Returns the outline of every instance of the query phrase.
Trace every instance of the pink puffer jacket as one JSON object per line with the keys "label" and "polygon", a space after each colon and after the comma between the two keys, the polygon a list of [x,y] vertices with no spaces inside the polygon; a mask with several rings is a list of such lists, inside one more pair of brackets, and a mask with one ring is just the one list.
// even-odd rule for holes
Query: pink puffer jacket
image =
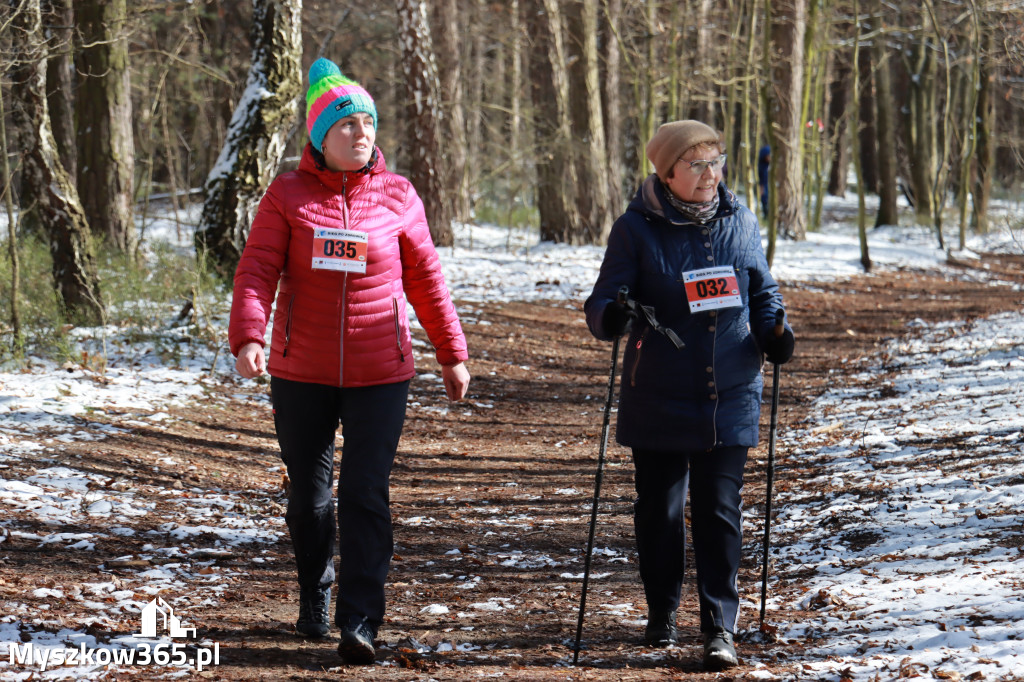
{"label": "pink puffer jacket", "polygon": [[[440,365],[453,365],[468,359],[466,341],[447,289],[420,198],[407,179],[388,171],[380,150],[370,171],[342,173],[318,167],[307,144],[298,169],[275,178],[262,199],[235,275],[229,334],[230,349],[235,356],[247,342],[263,343],[274,294],[278,292],[268,372],[278,378],[337,386],[356,387],[405,381],[415,375],[406,305],[407,296],[434,347]],[[367,233],[365,274],[313,268],[314,229],[326,227]],[[316,244],[324,252],[323,241]]]}

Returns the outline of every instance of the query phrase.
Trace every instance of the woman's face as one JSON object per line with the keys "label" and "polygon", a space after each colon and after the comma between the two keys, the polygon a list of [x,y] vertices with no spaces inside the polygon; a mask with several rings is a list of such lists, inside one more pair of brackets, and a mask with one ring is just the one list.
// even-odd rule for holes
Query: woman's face
{"label": "woman's face", "polygon": [[359,112],[345,117],[336,122],[325,135],[322,147],[322,152],[328,168],[335,171],[358,171],[369,162],[374,148],[375,132],[373,118],[368,114]]}
{"label": "woman's face", "polygon": [[[702,145],[689,150],[674,164],[672,177],[665,183],[678,198],[689,203],[703,203],[713,200],[717,191],[717,185],[721,180],[724,160],[720,160],[721,150],[716,146],[706,146]],[[700,163],[697,167],[691,166],[691,162],[703,162],[715,162],[713,163]]]}

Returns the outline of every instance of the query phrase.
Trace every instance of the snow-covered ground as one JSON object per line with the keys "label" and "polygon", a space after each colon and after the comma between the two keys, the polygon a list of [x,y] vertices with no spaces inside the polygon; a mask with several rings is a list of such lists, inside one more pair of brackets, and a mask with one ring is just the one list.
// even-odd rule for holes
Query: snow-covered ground
{"label": "snow-covered ground", "polygon": [[[863,680],[913,676],[923,679],[996,679],[1024,668],[1024,565],[1017,512],[1024,504],[1024,314],[999,315],[966,328],[941,325],[916,340],[888,348],[878,359],[879,372],[834,389],[816,403],[813,423],[835,425],[834,429],[784,432],[779,448],[789,457],[820,464],[829,495],[802,495],[798,485],[779,495],[775,531],[786,541],[776,550],[773,579],[786,584],[797,571],[813,570],[802,605],[819,613],[778,636],[801,641],[809,648],[802,678]],[[229,353],[188,344],[184,329],[176,353],[130,342],[121,329],[79,329],[81,347],[91,357],[102,351],[106,367],[101,376],[86,364],[60,366],[34,358],[28,371],[0,371],[0,509],[15,510],[39,522],[34,534],[13,527],[0,511],[0,550],[10,537],[88,552],[99,536],[132,533],[125,521],[150,511],[127,481],[101,481],[60,456],[62,441],[102,439],[113,430],[138,426],[160,430],[166,408],[200,398],[206,385],[234,381]],[[279,517],[253,515],[230,490],[166,490],[167,502],[179,510],[160,532],[183,538],[205,532],[219,538],[210,546],[175,552],[155,549],[140,538],[140,560],[152,564],[130,580],[39,587],[55,597],[72,599],[101,626],[134,624],[152,594],[182,594],[198,587],[213,599],[233,578],[224,571],[203,570],[235,545],[274,542],[285,530]],[[452,294],[469,308],[490,302],[545,299],[578,303],[590,291],[603,249],[538,243],[529,234],[484,226],[460,226],[455,247],[441,251]],[[860,274],[857,236],[849,223],[833,223],[799,243],[779,242],[772,271],[787,285]],[[26,680],[37,668],[11,663],[11,643],[60,648],[95,647],[97,638],[80,628],[55,633],[53,620],[14,601],[0,611],[0,680]],[[887,228],[870,232],[869,246],[876,269],[943,270],[947,254],[936,248],[934,234],[919,228]],[[971,240],[962,260],[979,251],[1024,251],[1019,230]],[[31,679],[92,679],[104,674],[94,666],[63,666]],[[174,223],[159,220],[146,229],[148,239],[173,239]],[[125,413],[116,428],[91,421],[89,416],[115,410]],[[46,467],[23,476],[17,462],[27,452]],[[61,533],[59,527],[78,523],[98,529],[92,533]],[[123,637],[102,645],[109,648],[135,647],[137,638]],[[153,468],[177,464],[164,454],[154,453]],[[213,325],[226,325],[223,307],[210,313]],[[849,210],[849,203],[831,199],[825,209]],[[797,605],[772,599],[772,610]]]}

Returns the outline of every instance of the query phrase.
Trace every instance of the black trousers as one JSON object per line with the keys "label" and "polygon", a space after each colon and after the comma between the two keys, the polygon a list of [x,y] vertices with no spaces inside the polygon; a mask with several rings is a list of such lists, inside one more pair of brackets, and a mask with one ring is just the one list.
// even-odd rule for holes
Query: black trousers
{"label": "black trousers", "polygon": [[[409,381],[360,388],[340,388],[271,377],[271,390],[276,432],[291,486],[286,516],[295,555],[300,590],[330,587],[335,580],[334,557],[337,536],[339,560],[335,621],[339,626],[365,619],[376,630],[383,621],[385,606],[384,587],[393,551],[393,541],[389,493],[389,478],[404,422]],[[335,434],[340,422],[342,426],[343,442],[337,493],[337,527],[331,501]]]}
{"label": "black trousers", "polygon": [[653,611],[675,611],[679,606],[686,555],[684,508],[688,487],[690,492],[692,538],[697,577],[701,632],[722,628],[735,633],[739,607],[737,580],[742,548],[741,517],[743,474],[748,447],[728,447],[697,452],[665,452],[634,449],[636,500],[634,510],[634,520],[639,558],[639,568],[649,609]]}

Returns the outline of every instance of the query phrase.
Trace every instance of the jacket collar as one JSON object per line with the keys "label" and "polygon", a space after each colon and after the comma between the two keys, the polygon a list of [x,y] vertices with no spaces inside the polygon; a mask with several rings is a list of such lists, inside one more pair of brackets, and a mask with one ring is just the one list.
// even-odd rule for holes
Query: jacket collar
{"label": "jacket collar", "polygon": [[325,187],[339,191],[353,187],[367,181],[370,177],[386,171],[386,163],[382,153],[376,145],[370,161],[365,168],[355,171],[334,171],[321,164],[322,156],[314,152],[312,147],[308,142],[304,149],[299,165],[299,170],[313,174]]}
{"label": "jacket collar", "polygon": [[[665,196],[665,189],[656,174],[651,174],[644,181],[631,203],[629,208],[648,215],[653,215],[674,225],[696,225],[694,221],[681,215],[669,202]],[[733,193],[725,186],[724,182],[720,182],[717,189],[719,196],[719,210],[709,223],[715,222],[733,214],[736,210],[737,199]]]}

